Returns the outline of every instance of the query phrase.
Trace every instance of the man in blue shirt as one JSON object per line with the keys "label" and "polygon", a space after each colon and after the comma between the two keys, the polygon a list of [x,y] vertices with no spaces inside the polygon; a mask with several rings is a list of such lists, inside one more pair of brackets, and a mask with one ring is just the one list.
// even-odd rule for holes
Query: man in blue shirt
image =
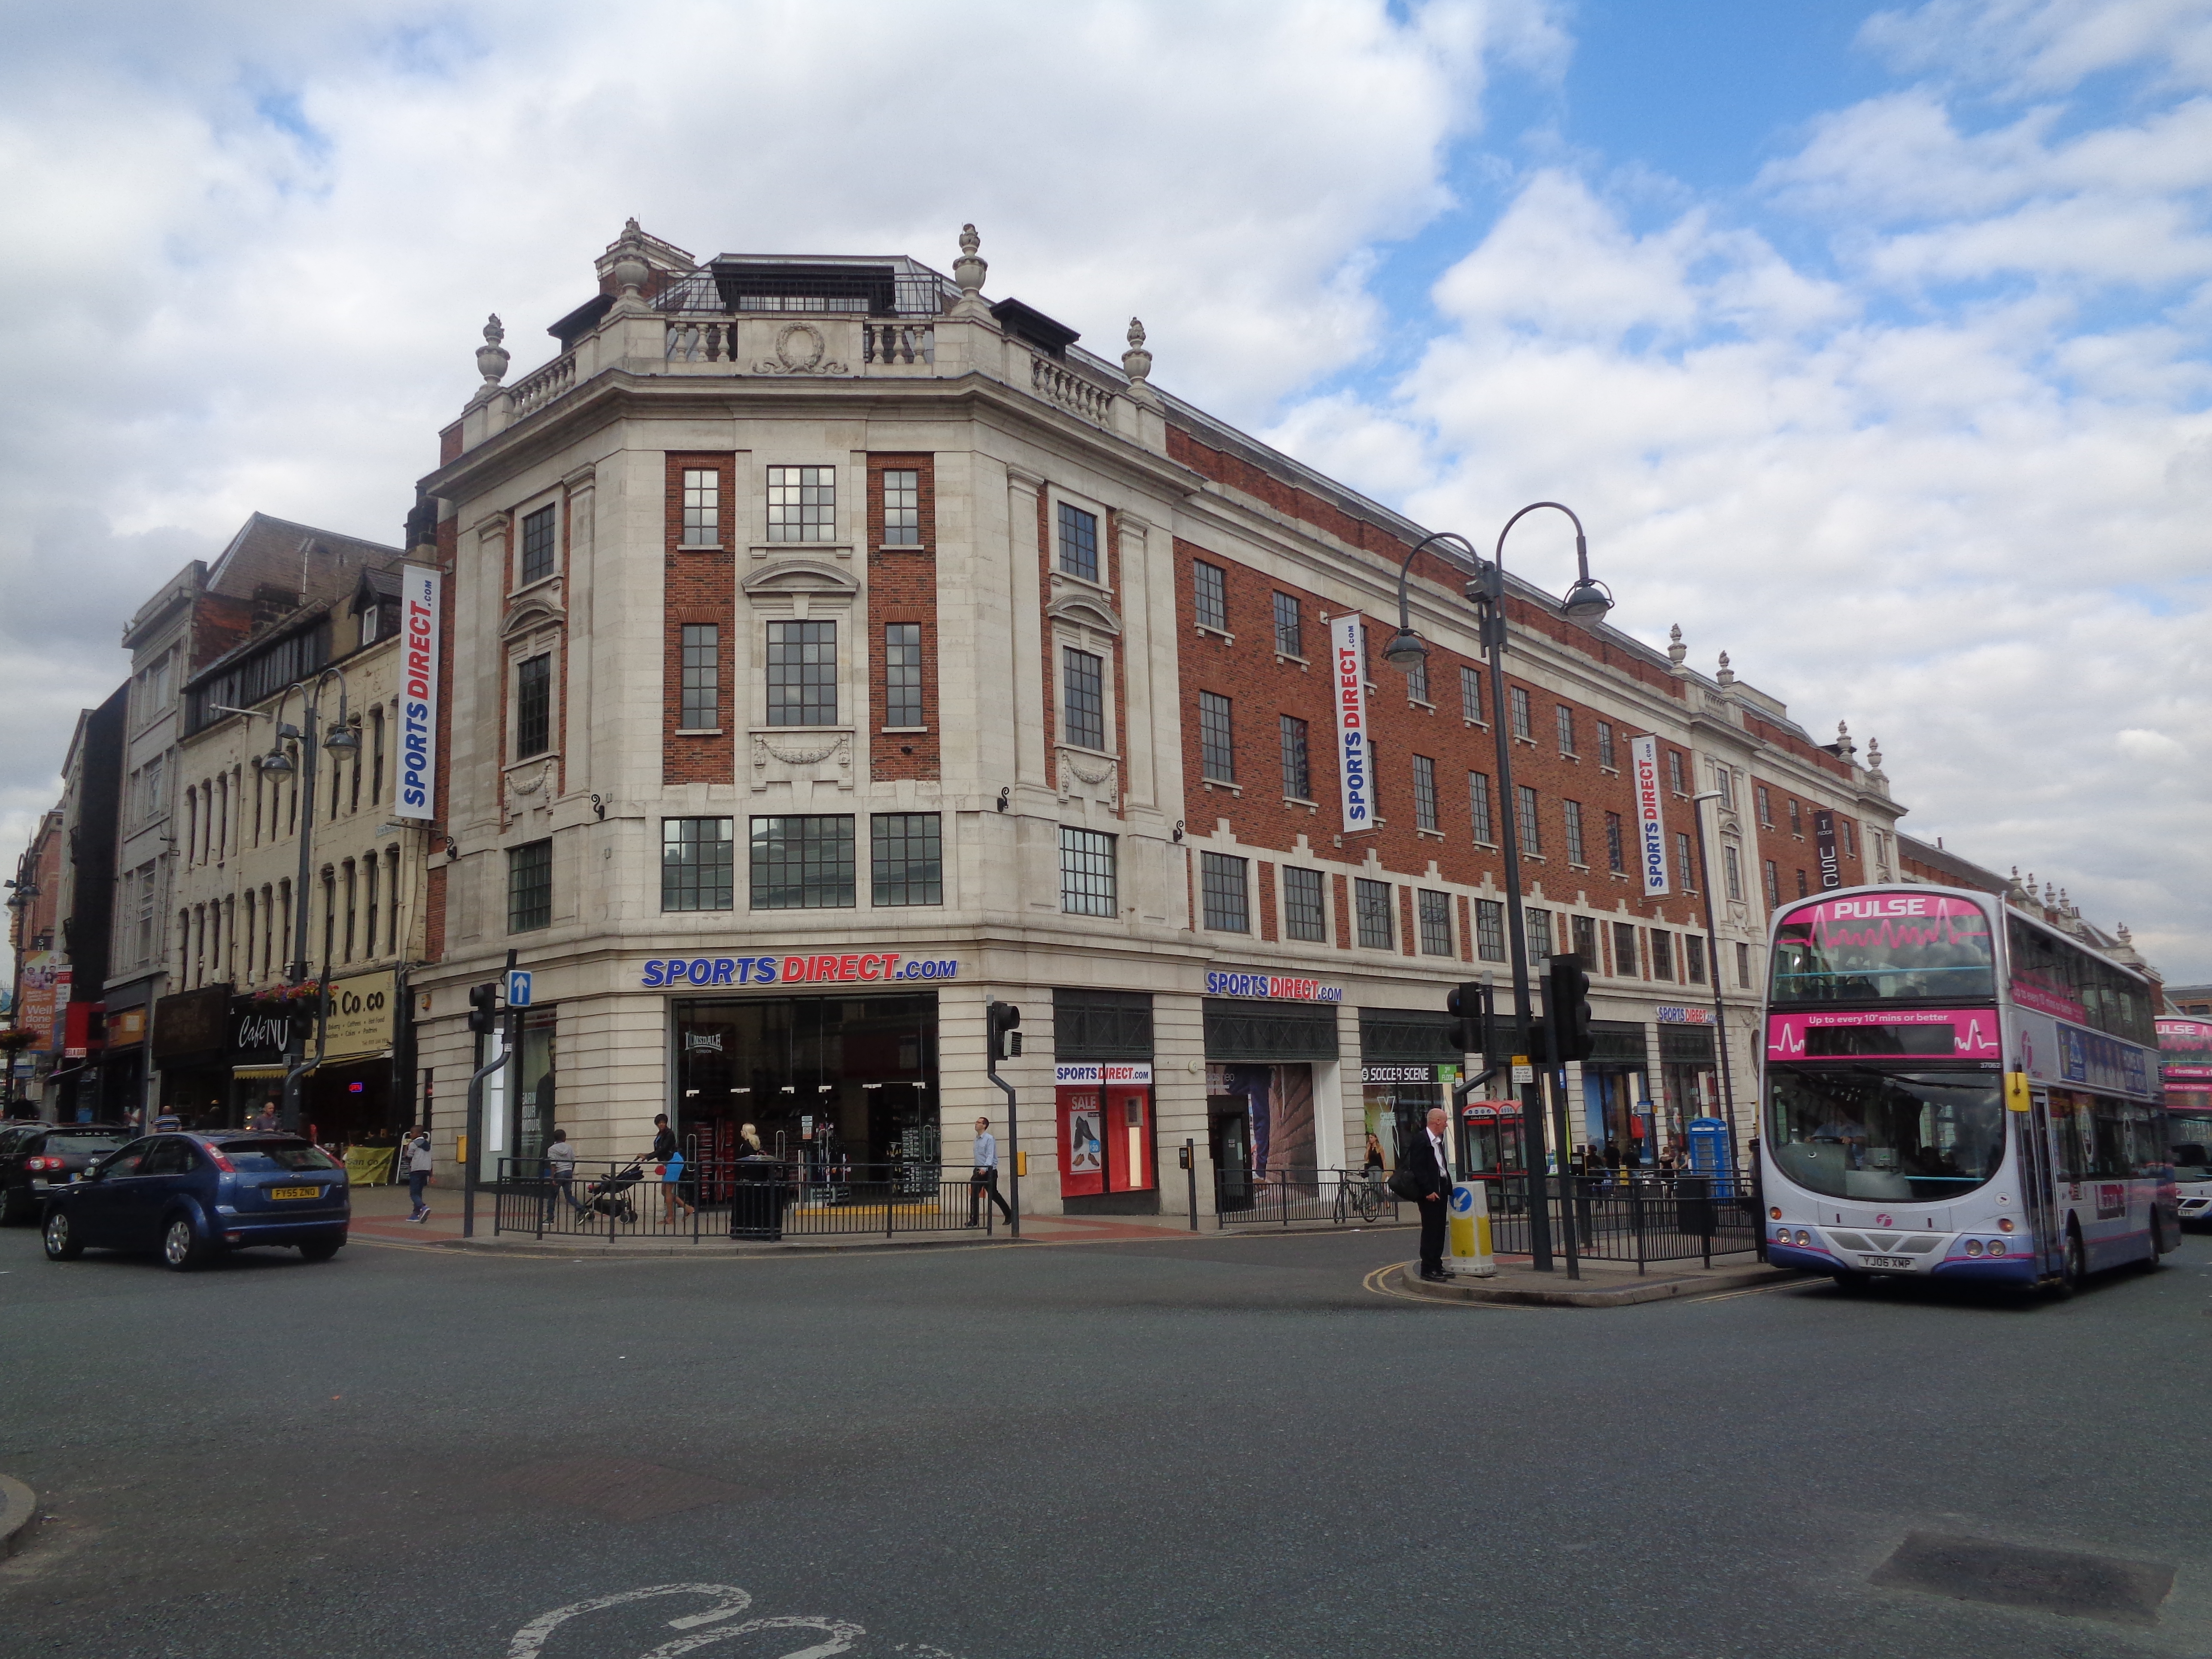
{"label": "man in blue shirt", "polygon": [[1010,1208],[997,1189],[999,1154],[995,1138],[989,1131],[989,1119],[986,1116],[976,1119],[973,1154],[969,1227],[980,1225],[981,1203],[987,1196],[1011,1224],[1013,1218]]}

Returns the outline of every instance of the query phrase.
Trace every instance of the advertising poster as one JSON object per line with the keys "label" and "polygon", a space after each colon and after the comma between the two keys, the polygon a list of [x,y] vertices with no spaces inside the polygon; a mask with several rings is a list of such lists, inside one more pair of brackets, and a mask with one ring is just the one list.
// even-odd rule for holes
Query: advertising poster
{"label": "advertising poster", "polygon": [[1335,719],[1343,829],[1348,834],[1373,829],[1375,814],[1368,740],[1364,631],[1359,613],[1336,617],[1330,623],[1335,695]]}
{"label": "advertising poster", "polygon": [[402,627],[404,641],[394,814],[404,819],[429,819],[434,816],[435,755],[441,646],[441,572],[431,567],[407,563],[402,570]]}
{"label": "advertising poster", "polygon": [[1836,889],[1843,885],[1839,863],[1834,812],[1830,809],[1816,808],[1812,815],[1820,875],[1820,885],[1824,889]]}
{"label": "advertising poster", "polygon": [[23,957],[21,973],[21,1003],[17,1012],[17,1028],[36,1034],[38,1048],[51,1048],[57,1013],[57,989],[62,975],[67,972],[63,954],[54,951],[31,952]]}
{"label": "advertising poster", "polygon": [[1315,1104],[1311,1066],[1305,1064],[1230,1064],[1208,1065],[1208,1095],[1242,1100],[1249,1131],[1253,1171],[1259,1173],[1315,1170],[1316,1164]]}
{"label": "advertising poster", "polygon": [[1666,851],[1656,738],[1646,736],[1631,739],[1631,749],[1637,806],[1639,860],[1644,892],[1646,896],[1664,896],[1672,891]]}

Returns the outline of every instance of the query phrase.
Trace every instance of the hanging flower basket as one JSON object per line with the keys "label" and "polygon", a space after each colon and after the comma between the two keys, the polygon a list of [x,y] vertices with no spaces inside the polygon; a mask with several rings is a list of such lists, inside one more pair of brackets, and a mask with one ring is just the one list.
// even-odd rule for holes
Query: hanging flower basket
{"label": "hanging flower basket", "polygon": [[253,994],[252,1000],[257,1006],[292,1010],[297,1012],[312,1009],[317,1005],[323,993],[323,987],[319,981],[308,981],[301,983],[270,987]]}
{"label": "hanging flower basket", "polygon": [[38,1040],[36,1032],[18,1029],[15,1030],[0,1030],[0,1053],[15,1054],[30,1047]]}

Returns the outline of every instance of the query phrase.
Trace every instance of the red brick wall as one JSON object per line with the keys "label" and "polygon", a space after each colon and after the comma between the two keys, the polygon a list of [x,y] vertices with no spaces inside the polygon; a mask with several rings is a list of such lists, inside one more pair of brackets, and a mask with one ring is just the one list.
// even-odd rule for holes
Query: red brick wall
{"label": "red brick wall", "polygon": [[[665,783],[734,783],[736,742],[732,732],[738,690],[734,682],[736,473],[732,453],[670,453],[665,456],[665,489],[664,713],[663,757]],[[682,719],[682,630],[685,625],[714,625],[719,629],[718,676],[719,695],[718,735],[678,735]],[[720,507],[716,550],[683,548],[684,472],[688,470],[713,470],[718,476]]]}
{"label": "red brick wall", "polygon": [[[886,453],[869,456],[866,515],[868,556],[867,715],[872,778],[935,780],[941,776],[941,729],[939,719],[933,456]],[[886,733],[882,729],[887,720],[884,628],[892,623],[919,623],[922,653],[922,705],[926,732]],[[920,546],[884,547],[884,471],[908,469],[918,473]]]}

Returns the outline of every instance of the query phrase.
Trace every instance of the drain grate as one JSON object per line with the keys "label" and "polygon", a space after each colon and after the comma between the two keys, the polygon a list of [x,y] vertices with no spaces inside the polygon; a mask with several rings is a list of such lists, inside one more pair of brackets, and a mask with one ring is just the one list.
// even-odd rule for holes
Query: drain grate
{"label": "drain grate", "polygon": [[509,1492],[540,1502],[576,1507],[618,1522],[635,1522],[728,1500],[743,1495],[738,1488],[702,1476],[649,1464],[612,1458],[579,1457],[533,1463],[496,1478],[494,1483]]}
{"label": "drain grate", "polygon": [[2175,1570],[2172,1565],[2133,1561],[1951,1535],[1914,1532],[1871,1576],[1871,1583],[1885,1587],[1913,1589],[1958,1599],[2032,1608],[2054,1613],[2138,1626],[2155,1625],[2158,1607],[2172,1589]]}

